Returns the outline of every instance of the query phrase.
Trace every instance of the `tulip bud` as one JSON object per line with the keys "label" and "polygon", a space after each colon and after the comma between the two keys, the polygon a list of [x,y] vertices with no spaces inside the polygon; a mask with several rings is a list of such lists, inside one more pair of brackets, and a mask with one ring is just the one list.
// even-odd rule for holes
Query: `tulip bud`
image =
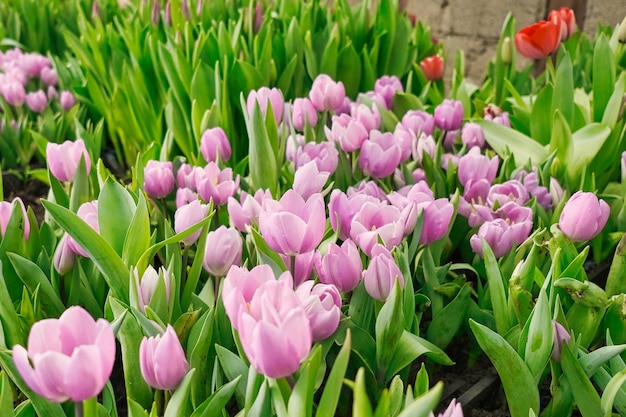
{"label": "tulip bud", "polygon": [[93,2],[91,12],[91,17],[92,21],[98,20],[101,19],[102,13],[102,12],[97,0]]}
{"label": "tulip bud", "polygon": [[626,15],[619,26],[618,39],[620,43],[626,43]]}
{"label": "tulip bud", "polygon": [[208,234],[206,247],[203,264],[204,269],[212,275],[218,277],[224,277],[232,265],[240,266],[241,262],[243,243],[241,236],[237,230],[233,228],[228,228],[225,226],[221,226]]}
{"label": "tulip bud", "polygon": [[187,20],[191,20],[191,14],[188,2],[188,0],[182,0],[181,5],[181,12],[183,15]]}
{"label": "tulip bud", "polygon": [[140,345],[139,358],[141,374],[145,381],[153,388],[163,390],[172,390],[178,386],[189,369],[189,364],[177,335],[172,326],[168,324],[167,328],[164,334],[149,338],[144,337]]}
{"label": "tulip bud", "polygon": [[164,22],[166,26],[171,27],[172,25],[172,17],[171,6],[171,2],[168,0],[165,7]]}
{"label": "tulip bud", "polygon": [[325,74],[319,74],[314,81],[309,94],[309,97],[313,105],[317,111],[337,111],[342,106],[345,96],[345,89],[344,85],[341,81],[336,82],[329,76]]}
{"label": "tulip bud", "polygon": [[207,129],[201,137],[200,150],[204,158],[208,162],[215,162],[219,159],[221,161],[229,161],[232,152],[230,143],[224,131],[221,127],[215,127],[217,128]]}
{"label": "tulip bud", "polygon": [[[208,216],[208,206],[203,204],[196,198],[190,202],[179,207],[174,214],[174,228],[177,234],[198,223]],[[201,232],[200,229],[182,240],[183,244],[188,246],[194,243],[198,238]]]}
{"label": "tulip bud", "polygon": [[569,343],[571,338],[570,334],[564,326],[556,320],[552,320],[554,331],[554,345],[553,350],[551,354],[551,358],[556,362],[560,362],[560,356],[563,342]]}
{"label": "tulip bud", "polygon": [[67,91],[62,91],[59,100],[61,105],[65,111],[67,111],[71,109],[75,104],[75,99],[71,92]]}
{"label": "tulip bud", "polygon": [[28,218],[26,209],[22,200],[20,197],[15,197],[12,202],[0,202],[0,237],[3,237],[13,212],[13,208],[16,203],[21,206],[24,224],[24,239],[27,240],[29,236],[30,230],[30,224]]}
{"label": "tulip bud", "polygon": [[402,273],[390,252],[383,245],[377,244],[371,250],[372,258],[368,267],[362,274],[366,291],[372,297],[380,301],[385,301],[389,295],[397,279],[401,287],[404,288],[404,279]]}
{"label": "tulip bud", "polygon": [[141,311],[145,313],[145,307],[151,304],[155,292],[160,281],[164,282],[165,292],[165,300],[169,303],[170,298],[171,284],[172,278],[168,271],[163,267],[159,268],[159,271],[155,270],[153,266],[149,265],[139,280],[139,278],[137,269],[134,270],[135,283],[137,290],[138,302],[138,306]]}
{"label": "tulip bud", "polygon": [[151,11],[151,21],[153,25],[158,26],[160,19],[160,4],[159,0],[153,0],[153,3]]}
{"label": "tulip bud", "polygon": [[172,162],[168,161],[162,162],[154,160],[149,160],[144,170],[144,189],[149,196],[156,199],[163,198],[170,194],[174,190],[175,181]]}
{"label": "tulip bud", "polygon": [[447,131],[460,129],[462,127],[464,111],[461,101],[446,99],[436,107],[434,112],[435,124],[439,129]]}
{"label": "tulip bud", "polygon": [[594,193],[578,191],[571,197],[565,205],[559,219],[559,227],[564,234],[573,241],[585,241],[590,240],[599,234],[606,224],[610,213],[610,209],[607,203],[603,200],[598,200]]}
{"label": "tulip bud", "polygon": [[81,157],[84,158],[86,172],[89,173],[91,168],[91,163],[89,155],[86,149],[84,141],[78,138],[75,142],[67,141],[61,144],[57,144],[49,142],[46,147],[46,157],[49,169],[53,176],[60,181],[71,182],[74,180],[78,166]]}
{"label": "tulip bud", "polygon": [[55,269],[60,275],[64,275],[68,272],[74,267],[76,255],[68,244],[69,235],[65,234],[61,239],[58,244],[54,254],[53,260],[53,264]]}
{"label": "tulip bud", "polygon": [[330,243],[326,254],[322,256],[320,253],[317,253],[314,260],[317,273],[321,282],[334,285],[343,292],[348,292],[354,290],[358,285],[361,279],[361,275],[363,270],[363,266],[359,252],[356,245],[352,240],[348,238],[339,246],[334,243]]}
{"label": "tulip bud", "polygon": [[503,40],[501,48],[501,58],[502,62],[506,65],[510,65],[512,61],[512,47],[511,38],[507,36]]}
{"label": "tulip bud", "polygon": [[444,72],[444,61],[442,57],[438,55],[434,55],[429,57],[425,58],[421,61],[420,66],[426,77],[429,81],[436,81],[440,80],[443,76]]}

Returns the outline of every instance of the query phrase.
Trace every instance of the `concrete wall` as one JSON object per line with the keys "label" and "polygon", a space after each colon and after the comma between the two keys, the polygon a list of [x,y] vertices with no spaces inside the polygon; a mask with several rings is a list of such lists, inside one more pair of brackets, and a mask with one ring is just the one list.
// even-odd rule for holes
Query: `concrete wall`
{"label": "concrete wall", "polygon": [[[510,11],[515,15],[518,29],[546,17],[548,1],[544,0],[406,0],[406,12],[415,14],[417,18],[429,24],[435,37],[443,42],[447,57],[454,59],[456,49],[465,50],[467,77],[477,83],[482,79],[488,63],[493,57],[499,34],[506,15]],[[614,26],[626,16],[626,0],[587,0],[584,31],[592,37],[599,23]]]}

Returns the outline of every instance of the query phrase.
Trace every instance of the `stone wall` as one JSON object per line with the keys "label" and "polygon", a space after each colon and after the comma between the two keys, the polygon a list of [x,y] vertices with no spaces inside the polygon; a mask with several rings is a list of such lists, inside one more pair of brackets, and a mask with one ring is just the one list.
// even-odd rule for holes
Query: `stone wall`
{"label": "stone wall", "polygon": [[[415,14],[418,18],[430,25],[434,36],[444,43],[446,56],[453,60],[456,49],[465,50],[467,78],[478,84],[484,75],[488,62],[492,59],[504,19],[509,11],[515,15],[518,29],[543,18],[547,15],[548,4],[568,3],[567,1],[551,0],[406,0],[406,12]],[[583,28],[588,35],[593,36],[599,23],[613,26],[619,23],[626,14],[626,0],[586,0]]]}

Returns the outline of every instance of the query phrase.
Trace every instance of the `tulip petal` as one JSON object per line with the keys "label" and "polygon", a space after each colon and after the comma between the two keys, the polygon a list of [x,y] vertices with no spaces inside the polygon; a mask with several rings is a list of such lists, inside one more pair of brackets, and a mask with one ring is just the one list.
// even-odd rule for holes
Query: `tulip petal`
{"label": "tulip petal", "polygon": [[[66,356],[57,352],[46,352],[36,357],[34,361],[34,367],[39,386],[42,390],[42,395],[52,401],[59,402],[65,401],[70,397],[70,393],[65,383],[65,379],[66,373],[70,373],[69,366],[70,359]],[[80,376],[73,374],[74,378],[80,379]]]}
{"label": "tulip petal", "polygon": [[28,339],[28,350],[31,360],[35,355],[44,353],[51,350],[61,352],[64,350],[61,341],[61,331],[59,321],[55,319],[44,319],[33,324]]}
{"label": "tulip petal", "polygon": [[64,383],[66,387],[67,393],[73,401],[82,401],[93,397],[99,394],[108,380],[109,374],[104,379],[101,361],[101,355],[99,347],[94,345],[83,345],[76,348],[69,362],[69,365],[65,371],[65,378]]}
{"label": "tulip petal", "polygon": [[59,318],[60,336],[62,347],[62,351],[65,355],[70,356],[76,347],[82,345],[92,345],[96,336],[96,329],[95,322],[91,315],[83,308],[76,306],[72,306],[65,311]]}
{"label": "tulip petal", "polygon": [[154,372],[158,385],[164,389],[173,389],[177,387],[189,369],[189,365],[185,357],[185,354],[175,332],[170,325],[162,337],[155,350],[153,360]]}

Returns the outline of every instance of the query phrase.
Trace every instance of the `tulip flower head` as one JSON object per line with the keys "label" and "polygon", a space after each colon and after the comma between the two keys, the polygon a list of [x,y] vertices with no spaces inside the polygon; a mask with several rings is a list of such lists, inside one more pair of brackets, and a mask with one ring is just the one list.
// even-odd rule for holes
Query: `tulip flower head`
{"label": "tulip flower head", "polygon": [[[98,201],[94,199],[94,201],[83,203],[79,208],[76,214],[83,220],[86,224],[97,232],[99,232],[98,213]],[[72,251],[77,254],[85,257],[89,256],[87,252],[71,237],[69,236],[67,244]]]}
{"label": "tulip flower head", "polygon": [[374,91],[382,96],[385,101],[387,110],[392,107],[393,98],[396,92],[403,92],[403,87],[401,81],[395,76],[391,76],[385,75],[376,80],[374,87]]}
{"label": "tulip flower head", "polygon": [[456,100],[446,99],[434,109],[434,117],[435,125],[440,129],[445,131],[456,130],[460,129],[462,127],[464,111],[462,103]]}
{"label": "tulip flower head", "polygon": [[135,284],[137,289],[138,305],[141,311],[145,313],[145,307],[150,305],[155,292],[160,281],[163,281],[165,290],[165,298],[168,303],[170,299],[172,277],[166,269],[162,266],[158,271],[151,265],[149,265],[142,275],[140,280],[136,269],[134,270]]}
{"label": "tulip flower head", "polygon": [[561,352],[563,342],[568,343],[570,342],[571,336],[567,330],[562,324],[557,321],[553,319],[552,322],[553,326],[554,342],[554,346],[551,355],[551,359],[557,362],[560,362]]}
{"label": "tulip flower head", "polygon": [[115,358],[115,337],[110,323],[103,319],[94,320],[88,312],[78,305],[69,308],[57,319],[45,319],[35,323],[31,329],[28,340],[28,350],[19,345],[13,346],[13,361],[18,371],[28,386],[37,394],[53,402],[63,402],[69,400],[77,402],[97,396],[103,389],[111,374]]}
{"label": "tulip flower head", "polygon": [[380,301],[385,301],[391,292],[391,291],[397,279],[402,289],[404,286],[404,279],[402,273],[390,252],[382,245],[377,244],[372,248],[371,255],[372,258],[368,267],[362,272],[365,289],[370,296]]}
{"label": "tulip flower head", "polygon": [[228,198],[235,194],[239,186],[240,178],[238,174],[233,180],[233,172],[231,168],[220,169],[215,162],[209,162],[202,172],[196,179],[196,185],[197,191],[201,198],[206,202],[213,200],[215,205],[227,204]]}
{"label": "tulip flower head", "polygon": [[520,54],[531,59],[541,59],[545,58],[557,50],[560,44],[561,38],[561,25],[550,21],[540,21],[523,28],[515,35],[514,42]]}
{"label": "tulip flower head", "polygon": [[436,81],[440,80],[443,76],[444,72],[444,61],[442,57],[438,55],[434,55],[429,57],[425,58],[420,62],[420,66],[427,80],[432,81]]}
{"label": "tulip flower head", "polygon": [[57,144],[49,142],[46,148],[46,158],[48,165],[50,171],[54,177],[63,182],[71,182],[74,180],[79,162],[81,157],[84,158],[85,165],[87,174],[89,174],[91,167],[91,161],[83,140],[78,138],[75,142],[70,141],[66,141],[61,144]]}
{"label": "tulip flower head", "polygon": [[149,196],[156,199],[164,198],[173,191],[175,184],[175,178],[173,172],[173,167],[172,162],[168,161],[163,162],[154,160],[149,160],[144,169],[144,189]]}
{"label": "tulip flower head", "polygon": [[579,191],[572,195],[565,205],[559,219],[559,227],[564,234],[572,240],[580,242],[590,240],[599,234],[606,224],[610,213],[610,209],[608,205],[604,200],[599,200],[594,193]]}
{"label": "tulip flower head", "polygon": [[318,276],[321,282],[327,284],[332,284],[343,292],[348,292],[354,290],[358,285],[361,279],[361,275],[363,270],[363,266],[359,251],[354,241],[348,238],[340,246],[335,243],[329,243],[328,250],[324,256],[317,251],[314,260],[315,268]]}
{"label": "tulip flower head", "polygon": [[562,7],[560,8],[549,12],[547,20],[561,26],[561,41],[567,40],[575,31],[577,27],[574,11],[570,8],[566,7]]}
{"label": "tulip flower head", "polygon": [[259,107],[263,116],[266,116],[268,105],[271,107],[277,126],[282,120],[284,109],[284,100],[282,92],[276,88],[261,87],[259,90],[251,90],[247,98],[247,110],[249,115],[252,113],[255,103],[258,102]]}
{"label": "tulip flower head", "polygon": [[[202,203],[196,198],[188,203],[179,207],[174,214],[174,229],[177,234],[198,223],[207,217],[208,213],[208,205]],[[202,231],[198,230],[197,231],[188,236],[181,241],[188,246],[196,242]]]}
{"label": "tulip flower head", "polygon": [[296,130],[302,132],[308,121],[309,126],[314,127],[318,121],[318,113],[312,102],[307,98],[296,98],[293,102],[291,109],[291,116],[293,125]]}
{"label": "tulip flower head", "polygon": [[227,161],[230,159],[232,152],[230,143],[224,131],[220,126],[215,128],[207,129],[203,134],[201,138],[200,149],[204,159],[208,162],[215,162],[219,159],[221,161]]}
{"label": "tulip flower head", "polygon": [[345,96],[345,87],[341,81],[336,82],[329,76],[325,74],[319,74],[315,79],[311,88],[309,95],[310,100],[317,111],[336,111],[342,107]]}
{"label": "tulip flower head", "polygon": [[149,338],[144,337],[140,345],[139,356],[140,368],[142,376],[147,383],[153,388],[163,390],[172,390],[178,386],[190,368],[177,334],[169,323],[164,334]]}
{"label": "tulip flower head", "polygon": [[30,232],[30,223],[28,217],[27,211],[21,198],[19,197],[15,197],[12,202],[5,202],[7,201],[0,202],[0,237],[4,237],[5,232],[11,218],[13,211],[14,204],[17,204],[21,207],[23,219],[24,240],[28,240]]}
{"label": "tulip flower head", "polygon": [[243,242],[240,234],[235,228],[228,228],[222,225],[217,229],[208,233],[207,242],[204,256],[203,265],[204,269],[212,275],[218,277],[224,277],[232,265],[240,265],[242,256]]}
{"label": "tulip flower head", "polygon": [[462,417],[464,416],[462,408],[461,403],[457,402],[456,399],[452,399],[449,405],[445,411],[443,413],[439,413],[437,417]]}
{"label": "tulip flower head", "polygon": [[305,282],[297,288],[296,293],[302,303],[309,318],[312,332],[312,337],[313,341],[319,341],[324,340],[331,336],[337,329],[340,321],[342,301],[338,290],[334,285],[322,284],[316,284],[310,280]]}

